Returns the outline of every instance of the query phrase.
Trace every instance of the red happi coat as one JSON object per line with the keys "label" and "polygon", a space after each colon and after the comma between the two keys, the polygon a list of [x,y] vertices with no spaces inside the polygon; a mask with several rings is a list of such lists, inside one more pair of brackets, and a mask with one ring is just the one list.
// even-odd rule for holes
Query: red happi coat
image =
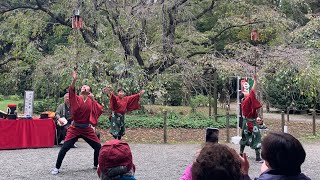
{"label": "red happi coat", "polygon": [[139,101],[140,97],[140,94],[135,94],[130,96],[126,96],[121,99],[120,97],[115,95],[112,93],[111,92],[110,103],[110,109],[115,112],[117,113],[124,114],[128,111],[138,110],[140,107]]}
{"label": "red happi coat", "polygon": [[244,101],[241,103],[242,109],[242,114],[243,114],[245,118],[250,119],[254,119],[258,117],[257,109],[261,108],[262,106],[258,100],[257,101],[256,96],[254,90],[251,90],[248,97],[246,97]]}
{"label": "red happi coat", "polygon": [[[75,89],[70,86],[69,89],[69,98],[71,110],[72,119],[75,123],[84,124],[91,124],[92,126],[96,126],[98,122],[98,119],[102,113],[102,107],[96,100],[92,101],[89,97],[85,102],[81,96],[76,95]],[[91,127],[85,128],[78,128],[74,126],[70,126],[67,131],[66,137],[65,137],[64,141],[67,141],[81,135],[90,139],[96,142],[100,143],[100,142],[97,136],[94,131]]]}

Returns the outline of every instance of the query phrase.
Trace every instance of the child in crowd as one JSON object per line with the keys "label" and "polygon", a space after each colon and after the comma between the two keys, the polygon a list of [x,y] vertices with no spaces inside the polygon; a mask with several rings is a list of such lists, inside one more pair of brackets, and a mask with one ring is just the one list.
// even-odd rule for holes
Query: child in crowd
{"label": "child in crowd", "polygon": [[265,125],[263,120],[259,117],[257,117],[256,121],[259,129],[267,129],[267,126]]}

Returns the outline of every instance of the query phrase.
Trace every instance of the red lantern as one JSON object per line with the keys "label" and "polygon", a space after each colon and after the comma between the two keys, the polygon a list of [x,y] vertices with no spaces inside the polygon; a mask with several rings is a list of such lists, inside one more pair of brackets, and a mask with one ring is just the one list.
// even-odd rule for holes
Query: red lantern
{"label": "red lantern", "polygon": [[83,21],[81,17],[80,16],[80,10],[75,10],[73,11],[72,24],[72,28],[75,29],[79,29],[83,28]]}
{"label": "red lantern", "polygon": [[259,40],[259,34],[257,30],[257,29],[254,28],[251,32],[251,40],[255,42]]}
{"label": "red lantern", "polygon": [[79,29],[83,28],[83,21],[81,17],[79,16],[75,16],[73,17],[72,18],[72,28],[75,29]]}

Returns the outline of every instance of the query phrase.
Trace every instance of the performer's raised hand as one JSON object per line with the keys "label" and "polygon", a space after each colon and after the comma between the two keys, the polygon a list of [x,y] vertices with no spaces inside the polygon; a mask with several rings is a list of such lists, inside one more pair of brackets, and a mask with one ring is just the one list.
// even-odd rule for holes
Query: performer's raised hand
{"label": "performer's raised hand", "polygon": [[91,92],[88,96],[93,102],[94,100],[94,96]]}
{"label": "performer's raised hand", "polygon": [[77,72],[73,70],[72,72],[72,76],[73,80],[76,80],[77,78]]}
{"label": "performer's raised hand", "polygon": [[254,74],[253,79],[254,79],[254,83],[252,89],[254,91],[256,91],[257,81],[257,76],[258,75]]}
{"label": "performer's raised hand", "polygon": [[248,161],[246,153],[243,153],[242,158],[240,155],[241,165],[241,170],[244,175],[248,175],[249,169],[250,168],[249,161]]}
{"label": "performer's raised hand", "polygon": [[110,94],[111,91],[109,87],[105,87],[103,90],[104,93]]}
{"label": "performer's raised hand", "polygon": [[139,92],[140,96],[142,96],[144,94],[145,90],[142,90]]}
{"label": "performer's raised hand", "polygon": [[77,79],[77,72],[74,70],[73,70],[71,75],[72,75],[73,80],[71,84],[71,87],[74,88],[75,88],[75,84]]}

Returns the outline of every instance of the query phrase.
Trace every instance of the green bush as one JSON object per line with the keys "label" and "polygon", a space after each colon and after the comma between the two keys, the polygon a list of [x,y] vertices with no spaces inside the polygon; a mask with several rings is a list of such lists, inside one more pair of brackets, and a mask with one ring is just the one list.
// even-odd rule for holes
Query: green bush
{"label": "green bush", "polygon": [[0,101],[3,101],[4,99],[4,95],[0,95]]}
{"label": "green bush", "polygon": [[55,111],[57,107],[60,103],[63,103],[59,100],[57,103],[55,99],[42,99],[44,100],[39,100],[35,101],[34,106],[34,113],[36,114],[40,114],[41,112],[48,111]]}
{"label": "green bush", "polygon": [[[179,114],[174,112],[170,112],[167,116],[167,126],[170,128],[193,128],[191,129],[202,128],[211,127],[222,128],[226,127],[226,117],[219,117],[217,122],[207,117],[200,113],[193,114],[185,116]],[[131,128],[163,128],[164,123],[163,114],[154,115],[131,115],[125,115],[125,121],[126,127]],[[109,120],[109,116],[101,116],[99,120],[99,128],[109,128],[110,126]],[[230,127],[235,129],[237,122],[235,116],[230,116]]]}
{"label": "green bush", "polygon": [[203,107],[208,105],[209,104],[209,100],[207,96],[202,95],[198,95],[192,98],[191,99],[191,103],[193,104],[197,107]]}
{"label": "green bush", "polygon": [[21,99],[20,96],[16,95],[10,95],[8,98],[8,99],[13,101],[17,101]]}
{"label": "green bush", "polygon": [[[55,111],[58,105],[63,102],[63,98],[61,98],[57,101],[57,103],[55,99],[49,99],[37,100],[34,102],[33,113],[36,114],[40,114],[41,112],[50,111]],[[23,112],[24,103],[22,102],[20,103],[18,103],[18,111]]]}
{"label": "green bush", "polygon": [[272,107],[279,109],[284,110],[288,107],[292,109],[300,110],[304,110],[308,109],[308,104],[312,103],[304,94],[301,86],[297,80],[300,73],[298,69],[288,65],[283,68],[278,68],[277,71],[274,71],[275,66],[281,67],[281,64],[274,64],[265,70],[267,72],[262,81],[264,89],[265,101],[269,102]]}
{"label": "green bush", "polygon": [[196,96],[191,98],[190,105],[192,112],[193,113],[197,112],[196,111],[196,108],[199,107],[203,107],[208,105],[209,104],[209,100],[207,96],[202,95],[198,95]]}
{"label": "green bush", "polygon": [[17,107],[18,111],[22,113],[23,112],[23,108],[24,104],[25,103],[21,102],[17,104]]}
{"label": "green bush", "polygon": [[168,81],[165,86],[165,87],[167,91],[167,104],[173,106],[180,106],[182,102],[182,94],[183,94],[181,89],[182,89],[181,81],[178,79],[176,79],[172,78],[172,81]]}

